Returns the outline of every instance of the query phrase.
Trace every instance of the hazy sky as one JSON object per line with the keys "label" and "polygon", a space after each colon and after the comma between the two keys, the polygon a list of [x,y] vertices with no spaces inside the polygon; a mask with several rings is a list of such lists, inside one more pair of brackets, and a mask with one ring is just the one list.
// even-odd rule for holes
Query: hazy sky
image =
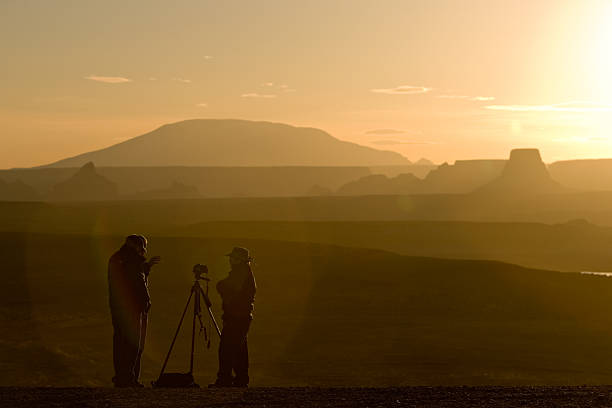
{"label": "hazy sky", "polygon": [[322,128],[338,138],[402,153],[412,161],[424,156],[437,162],[471,158],[503,158],[514,147],[539,147],[546,162],[567,158],[612,157],[612,0],[481,0],[396,0],[220,1],[0,0],[0,93],[0,168],[37,165],[109,145],[145,133],[165,123],[192,118],[235,118],[272,121]]}

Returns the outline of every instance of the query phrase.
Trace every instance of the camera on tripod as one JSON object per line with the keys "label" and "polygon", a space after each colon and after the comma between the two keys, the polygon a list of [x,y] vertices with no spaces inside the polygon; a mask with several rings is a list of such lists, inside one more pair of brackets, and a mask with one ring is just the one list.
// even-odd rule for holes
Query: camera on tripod
{"label": "camera on tripod", "polygon": [[[210,280],[208,277],[208,269],[207,265],[195,264],[192,271],[195,277],[195,280],[191,288],[188,300],[182,313],[180,320],[164,362],[159,376],[157,380],[152,382],[153,387],[158,388],[170,388],[199,387],[195,382],[193,375],[196,329],[196,322],[200,323],[200,332],[203,332],[207,348],[211,347],[209,333],[212,329],[207,330],[203,321],[201,301],[208,312],[209,322],[213,325],[218,336],[221,337],[221,332],[211,309],[212,304],[208,296],[208,288]],[[189,372],[185,373],[165,373],[166,367],[185,317],[190,304],[193,299],[193,307],[190,362]],[[200,285],[200,281],[205,281],[205,291]]]}
{"label": "camera on tripod", "polygon": [[[205,265],[199,264],[194,265],[194,266],[192,271],[195,277],[195,280],[200,280],[211,281],[208,277],[208,267]],[[204,276],[201,275],[206,275]]]}

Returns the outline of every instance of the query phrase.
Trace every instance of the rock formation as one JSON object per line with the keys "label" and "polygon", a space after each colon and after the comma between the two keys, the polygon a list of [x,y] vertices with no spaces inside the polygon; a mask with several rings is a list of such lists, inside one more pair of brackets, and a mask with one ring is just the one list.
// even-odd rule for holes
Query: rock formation
{"label": "rock formation", "polygon": [[7,182],[1,179],[0,180],[0,201],[35,201],[41,199],[40,195],[35,189],[19,180],[11,182]]}
{"label": "rock formation", "polygon": [[96,172],[93,162],[89,162],[82,167],[73,176],[66,180],[55,185],[47,198],[52,201],[99,201],[116,199],[118,195],[116,184],[110,181]]}
{"label": "rock formation", "polygon": [[337,195],[393,195],[414,194],[419,193],[422,188],[423,181],[412,174],[407,173],[401,174],[393,178],[389,178],[384,175],[373,175],[367,176],[346,184],[339,189]]}
{"label": "rock formation", "polygon": [[567,190],[551,179],[546,167],[541,158],[539,150],[535,149],[515,149],[511,151],[510,158],[506,164],[501,175],[493,181],[475,191],[475,193],[484,194],[515,195],[526,195],[556,193],[560,193]]}
{"label": "rock formation", "polygon": [[452,165],[445,163],[429,173],[425,179],[425,192],[434,194],[439,193],[468,193],[494,180],[499,177],[506,163],[506,160],[458,160]]}

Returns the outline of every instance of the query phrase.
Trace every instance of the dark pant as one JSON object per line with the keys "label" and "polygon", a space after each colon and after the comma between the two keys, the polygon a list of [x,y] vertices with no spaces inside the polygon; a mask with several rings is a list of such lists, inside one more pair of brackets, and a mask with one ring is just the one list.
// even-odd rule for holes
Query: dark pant
{"label": "dark pant", "polygon": [[[248,370],[249,366],[248,357],[247,335],[251,322],[251,318],[224,318],[219,349],[219,369],[217,377],[217,383],[225,385],[235,384],[236,385],[247,385],[249,382]],[[235,374],[235,378],[232,377],[232,370]]]}
{"label": "dark pant", "polygon": [[146,312],[138,315],[117,317],[113,319],[114,334],[113,335],[113,359],[115,374],[113,381],[116,385],[128,385],[138,382],[140,371],[140,363],[142,352],[143,352],[147,326],[147,317]]}

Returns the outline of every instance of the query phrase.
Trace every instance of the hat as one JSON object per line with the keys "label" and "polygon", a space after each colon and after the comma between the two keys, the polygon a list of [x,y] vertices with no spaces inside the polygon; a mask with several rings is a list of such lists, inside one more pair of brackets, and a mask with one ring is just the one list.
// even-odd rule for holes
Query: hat
{"label": "hat", "polygon": [[146,248],[148,243],[146,238],[142,235],[133,234],[126,237],[126,243],[130,243],[136,245],[138,245],[144,248]]}
{"label": "hat", "polygon": [[248,249],[241,247],[234,247],[231,253],[225,255],[238,260],[239,260],[246,263],[246,262],[250,262],[254,259],[250,256]]}

